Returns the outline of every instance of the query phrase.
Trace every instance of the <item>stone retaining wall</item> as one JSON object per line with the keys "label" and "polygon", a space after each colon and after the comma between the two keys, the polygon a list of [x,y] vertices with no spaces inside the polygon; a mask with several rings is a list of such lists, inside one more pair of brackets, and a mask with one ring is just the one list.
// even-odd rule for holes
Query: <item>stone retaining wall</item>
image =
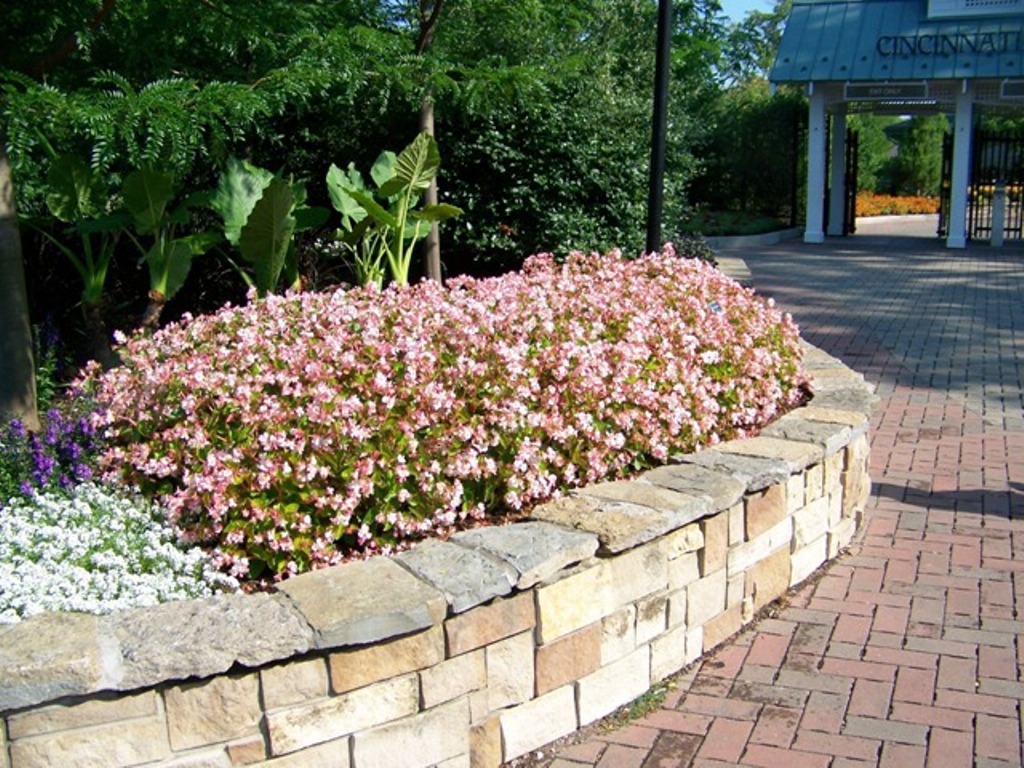
{"label": "stone retaining wall", "polygon": [[465,532],[396,557],[344,565],[293,578],[276,593],[182,602],[106,616],[49,613],[0,630],[0,768],[147,766],[202,768],[249,765],[277,768],[494,767],[613,712],[739,630],[755,613],[839,552],[854,536],[869,492],[867,428],[873,397],[862,378],[815,348],[807,348],[806,366],[815,383],[812,403],[780,419],[755,438],[684,456],[633,481],[599,484],[538,509],[532,521]]}

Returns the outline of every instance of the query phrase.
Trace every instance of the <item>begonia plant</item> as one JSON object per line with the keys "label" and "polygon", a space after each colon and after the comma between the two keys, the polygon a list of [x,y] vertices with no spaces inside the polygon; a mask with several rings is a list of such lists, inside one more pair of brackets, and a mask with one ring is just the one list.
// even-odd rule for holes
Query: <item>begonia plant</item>
{"label": "begonia plant", "polygon": [[428,281],[409,287],[367,288],[275,296],[176,323],[147,338],[130,339],[120,350],[123,367],[93,376],[94,396],[103,407],[98,421],[109,446],[104,458],[108,474],[160,498],[172,523],[188,540],[208,546],[220,568],[238,577],[266,583],[350,558],[387,553],[484,517],[522,510],[578,486],[631,473],[680,453],[752,433],[803,396],[798,332],[790,317],[702,261],[679,259],[668,245],[662,252],[627,260],[620,253],[531,257],[520,272],[496,278],[452,280],[447,287]]}

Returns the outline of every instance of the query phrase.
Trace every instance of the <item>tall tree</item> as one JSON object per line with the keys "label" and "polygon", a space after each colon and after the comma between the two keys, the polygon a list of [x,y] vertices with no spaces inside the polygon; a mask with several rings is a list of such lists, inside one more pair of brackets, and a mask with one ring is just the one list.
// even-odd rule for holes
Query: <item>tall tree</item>
{"label": "tall tree", "polygon": [[20,237],[14,194],[13,180],[2,134],[0,134],[0,360],[4,361],[0,380],[0,415],[13,415],[22,419],[30,429],[39,429],[31,332],[26,294]]}

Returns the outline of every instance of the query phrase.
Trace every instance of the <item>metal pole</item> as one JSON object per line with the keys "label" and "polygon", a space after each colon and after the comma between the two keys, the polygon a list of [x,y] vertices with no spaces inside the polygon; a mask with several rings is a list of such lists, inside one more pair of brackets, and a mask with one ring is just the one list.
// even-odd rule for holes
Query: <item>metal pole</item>
{"label": "metal pole", "polygon": [[657,31],[657,42],[654,99],[652,123],[652,137],[646,250],[650,253],[659,250],[662,244],[661,222],[663,202],[663,185],[666,155],[667,111],[671,43],[672,13],[672,0],[659,0],[659,11]]}

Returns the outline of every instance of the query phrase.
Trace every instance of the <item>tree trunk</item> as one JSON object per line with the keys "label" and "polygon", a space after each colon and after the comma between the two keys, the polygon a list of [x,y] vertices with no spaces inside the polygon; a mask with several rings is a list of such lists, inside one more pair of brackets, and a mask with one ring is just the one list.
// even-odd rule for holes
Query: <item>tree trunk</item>
{"label": "tree trunk", "polygon": [[[429,234],[425,239],[423,247],[424,271],[427,278],[439,282],[443,282],[440,252],[439,222],[432,222]],[[434,105],[433,100],[428,94],[421,103],[420,122],[420,131],[429,133],[433,137],[434,131]],[[435,176],[425,193],[425,205],[429,206],[438,204],[437,180]]]}
{"label": "tree trunk", "polygon": [[[415,47],[415,54],[422,57],[432,45],[439,17],[445,0],[419,0],[419,32]],[[424,271],[427,278],[442,283],[439,226],[438,222],[433,222],[423,245]],[[420,132],[426,132],[434,137],[434,101],[427,86],[421,101],[420,118]],[[436,177],[431,182],[425,194],[425,206],[435,205],[439,202]]]}
{"label": "tree trunk", "polygon": [[0,362],[0,415],[22,418],[28,429],[39,429],[32,339],[20,238],[15,203],[13,178],[6,154],[4,137],[0,134]]}

